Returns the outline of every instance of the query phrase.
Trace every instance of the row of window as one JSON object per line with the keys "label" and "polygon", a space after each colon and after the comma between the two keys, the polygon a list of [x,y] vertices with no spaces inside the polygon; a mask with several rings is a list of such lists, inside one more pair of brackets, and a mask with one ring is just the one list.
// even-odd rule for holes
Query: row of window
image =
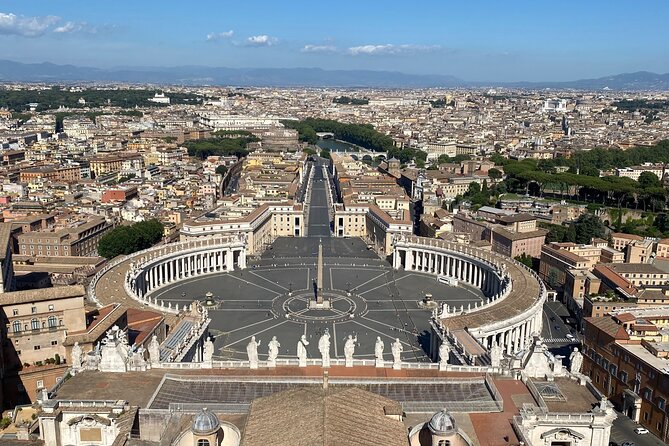
{"label": "row of window", "polygon": [[[31,308],[31,312],[32,314],[36,314],[38,311],[36,306],[32,306]],[[13,316],[18,316],[19,314],[19,310],[17,309],[13,309]],[[49,304],[48,307],[48,311],[54,311],[54,306],[53,304]]]}
{"label": "row of window", "polygon": [[[31,319],[30,324],[30,329],[34,330],[38,330],[41,328],[53,328],[64,325],[62,319],[58,319],[54,316],[50,316],[46,321],[41,321],[36,318]],[[12,331],[15,333],[19,333],[22,331],[28,331],[29,324],[24,324],[20,321],[14,321],[12,324]]]}

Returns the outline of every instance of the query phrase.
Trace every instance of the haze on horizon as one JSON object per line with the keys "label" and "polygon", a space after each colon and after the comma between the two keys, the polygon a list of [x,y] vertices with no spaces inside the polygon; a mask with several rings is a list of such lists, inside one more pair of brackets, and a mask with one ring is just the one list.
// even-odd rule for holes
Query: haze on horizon
{"label": "haze on horizon", "polygon": [[414,5],[397,1],[340,1],[335,4],[300,0],[285,2],[266,1],[226,2],[211,0],[172,3],[154,0],[102,2],[78,0],[59,2],[44,0],[6,1],[0,8],[0,58],[24,62],[48,62],[107,68],[118,67],[199,65],[209,66],[274,68],[317,67],[330,70],[343,69],[391,70],[414,74],[446,74],[470,81],[566,81],[636,71],[669,72],[669,36],[665,31],[665,21],[669,14],[669,1],[651,0],[638,4],[621,0],[565,1],[558,4],[523,0],[504,2],[489,1],[469,2],[421,1]]}

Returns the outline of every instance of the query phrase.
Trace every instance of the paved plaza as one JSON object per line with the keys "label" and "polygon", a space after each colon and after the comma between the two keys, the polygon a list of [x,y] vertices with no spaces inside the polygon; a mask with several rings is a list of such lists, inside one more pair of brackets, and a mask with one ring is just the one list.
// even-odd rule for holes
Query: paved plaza
{"label": "paved plaza", "polygon": [[[208,308],[211,319],[210,332],[215,338],[215,359],[246,359],[246,345],[254,334],[262,343],[259,349],[260,360],[266,358],[267,342],[275,335],[281,344],[279,357],[295,357],[297,341],[303,333],[307,335],[309,357],[318,358],[317,340],[327,328],[332,336],[332,358],[344,358],[343,349],[345,339],[350,334],[358,337],[355,358],[372,359],[376,337],[380,336],[385,344],[386,359],[391,359],[390,344],[398,337],[404,346],[403,361],[427,361],[424,351],[428,348],[430,310],[419,307],[419,302],[429,293],[436,300],[459,306],[482,301],[483,296],[480,290],[464,286],[452,287],[437,282],[433,276],[414,272],[394,271],[388,262],[379,258],[359,239],[350,239],[307,237],[278,239],[260,259],[250,261],[246,270],[203,276],[165,287],[153,294],[160,299],[186,305],[195,300],[204,301],[206,293],[211,293],[213,305]],[[331,310],[310,310],[307,303],[314,298],[314,284],[318,246],[321,239],[324,250],[324,274],[323,295],[331,301]]]}
{"label": "paved plaza", "polygon": [[[386,260],[380,258],[359,238],[331,238],[326,188],[331,186],[323,176],[321,168],[315,164],[312,191],[308,200],[308,237],[277,239],[258,259],[249,259],[247,269],[198,277],[166,286],[150,296],[181,306],[190,304],[194,300],[205,302],[207,293],[211,296],[208,308],[211,319],[210,332],[215,338],[215,360],[247,360],[246,347],[252,335],[262,342],[258,349],[260,360],[267,358],[267,342],[276,336],[281,345],[279,358],[296,357],[297,342],[303,333],[309,342],[308,357],[319,358],[318,339],[327,329],[332,337],[331,358],[344,358],[343,346],[349,334],[358,338],[354,357],[361,359],[373,359],[377,335],[385,342],[385,359],[392,359],[391,344],[398,337],[404,348],[402,359],[406,361],[429,361],[425,353],[429,348],[429,320],[432,310],[418,305],[429,294],[435,300],[457,307],[484,301],[480,290],[461,284],[457,288],[438,283],[434,276],[415,272],[395,271]],[[331,309],[309,309],[309,301],[315,299],[316,266],[319,244],[323,245],[323,295],[330,303]]]}

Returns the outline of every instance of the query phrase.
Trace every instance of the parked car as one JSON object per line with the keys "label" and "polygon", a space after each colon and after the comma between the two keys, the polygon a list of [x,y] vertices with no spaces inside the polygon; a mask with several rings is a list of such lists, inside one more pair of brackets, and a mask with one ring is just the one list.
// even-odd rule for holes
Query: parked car
{"label": "parked car", "polygon": [[635,429],[635,433],[640,435],[647,434],[649,433],[648,429],[641,427],[639,427]]}
{"label": "parked car", "polygon": [[570,340],[574,340],[575,338],[575,336],[570,333],[567,333],[566,336],[567,339]]}
{"label": "parked car", "polygon": [[635,446],[635,443],[633,442],[627,441],[621,444],[623,445],[620,446]]}

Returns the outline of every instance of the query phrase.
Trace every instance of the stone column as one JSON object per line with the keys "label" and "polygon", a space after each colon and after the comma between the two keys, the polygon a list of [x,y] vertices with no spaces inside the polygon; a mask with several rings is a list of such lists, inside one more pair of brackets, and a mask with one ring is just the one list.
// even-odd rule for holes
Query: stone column
{"label": "stone column", "polygon": [[229,247],[226,251],[226,269],[228,272],[233,271],[234,267],[233,268],[234,255],[233,250]]}

